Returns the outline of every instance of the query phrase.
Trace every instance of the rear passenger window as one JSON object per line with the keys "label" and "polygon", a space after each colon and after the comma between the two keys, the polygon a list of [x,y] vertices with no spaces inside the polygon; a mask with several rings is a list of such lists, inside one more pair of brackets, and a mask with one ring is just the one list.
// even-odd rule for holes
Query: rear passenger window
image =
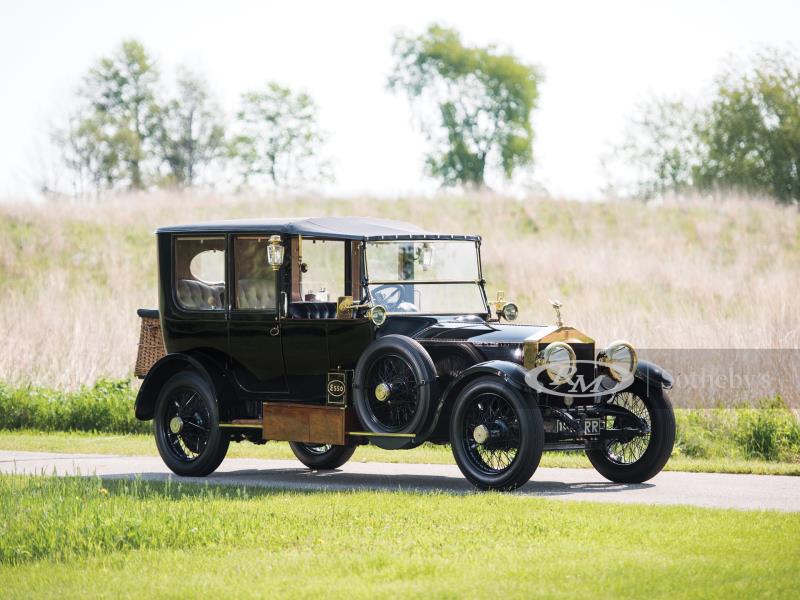
{"label": "rear passenger window", "polygon": [[175,240],[174,280],[177,303],[184,309],[217,311],[225,310],[225,237],[180,237]]}
{"label": "rear passenger window", "polygon": [[224,253],[217,250],[205,250],[195,256],[190,263],[190,272],[194,278],[204,283],[211,285],[215,285],[224,284]]}
{"label": "rear passenger window", "polygon": [[267,248],[269,244],[269,236],[262,237],[236,237],[234,244],[235,278],[235,307],[241,309],[269,311],[276,311],[277,287],[276,273],[267,261]]}

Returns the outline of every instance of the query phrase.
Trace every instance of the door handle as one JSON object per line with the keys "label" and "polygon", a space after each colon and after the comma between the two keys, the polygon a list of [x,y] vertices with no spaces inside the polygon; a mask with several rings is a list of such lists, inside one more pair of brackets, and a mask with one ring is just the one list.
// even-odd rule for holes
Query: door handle
{"label": "door handle", "polygon": [[273,326],[269,331],[269,335],[272,336],[276,336],[280,335],[280,327],[278,326]]}

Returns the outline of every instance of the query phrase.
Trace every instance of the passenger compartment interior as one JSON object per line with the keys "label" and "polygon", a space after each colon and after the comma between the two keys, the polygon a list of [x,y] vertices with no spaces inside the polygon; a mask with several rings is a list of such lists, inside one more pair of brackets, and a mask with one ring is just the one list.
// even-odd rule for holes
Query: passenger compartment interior
{"label": "passenger compartment interior", "polygon": [[204,310],[218,310],[224,308],[224,284],[217,284],[213,285],[190,279],[182,279],[178,281],[176,292],[178,300],[182,307],[189,309]]}
{"label": "passenger compartment interior", "polygon": [[276,305],[275,282],[274,276],[270,279],[262,278],[245,278],[238,280],[237,307],[244,309],[265,309],[274,310]]}
{"label": "passenger compartment interior", "polygon": [[288,309],[288,317],[299,319],[335,319],[337,316],[337,306],[335,302],[326,302],[304,301],[302,302],[294,302],[290,303]]}

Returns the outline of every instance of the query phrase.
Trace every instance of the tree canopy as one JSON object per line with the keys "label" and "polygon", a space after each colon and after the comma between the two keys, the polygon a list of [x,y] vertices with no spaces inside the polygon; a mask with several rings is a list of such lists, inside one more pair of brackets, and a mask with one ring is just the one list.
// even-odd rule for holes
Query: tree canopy
{"label": "tree canopy", "polygon": [[210,97],[207,85],[203,79],[185,69],[181,69],[177,82],[177,95],[164,106],[160,123],[158,139],[159,154],[168,169],[166,180],[168,184],[180,187],[194,187],[200,171],[211,162],[222,156],[225,142],[225,132],[220,112]]}
{"label": "tree canopy", "polygon": [[326,163],[318,153],[324,139],[317,123],[317,107],[309,95],[301,92],[297,93],[272,81],[263,91],[254,91],[243,94],[237,117],[239,132],[233,138],[230,145],[230,153],[245,184],[252,182],[254,178],[266,177],[274,187],[289,186],[305,181],[317,180],[328,176]]}
{"label": "tree canopy", "polygon": [[231,132],[226,132],[224,116],[214,100],[205,79],[179,66],[174,94],[165,96],[156,64],[139,41],[129,40],[122,43],[114,53],[97,61],[78,90],[77,108],[71,113],[63,126],[54,132],[54,139],[61,149],[64,164],[74,176],[73,192],[78,195],[107,190],[141,190],[157,186],[186,188],[209,181],[208,172],[223,176],[232,167],[238,171],[241,184],[249,185],[259,178],[275,188],[328,176],[327,165],[320,157],[323,137],[317,124],[317,108],[310,96],[273,83],[268,84],[264,91],[245,93]]}
{"label": "tree canopy", "polygon": [[533,163],[531,113],[536,107],[541,76],[535,67],[526,64],[509,52],[503,52],[492,46],[482,47],[465,45],[455,30],[433,25],[420,36],[396,36],[393,51],[396,63],[388,80],[390,90],[405,93],[416,107],[423,128],[433,146],[425,158],[428,173],[442,180],[444,185],[462,185],[480,187],[485,185],[486,166],[494,162],[509,179],[516,168]]}
{"label": "tree canopy", "polygon": [[158,79],[158,72],[142,45],[133,39],[124,42],[112,56],[101,59],[89,72],[79,92],[81,106],[71,118],[67,129],[58,136],[65,148],[65,162],[90,184],[100,188],[127,187],[131,189],[143,189],[156,174],[157,164],[148,160],[160,116],[160,110],[155,98],[155,86]]}
{"label": "tree canopy", "polygon": [[644,106],[641,117],[631,123],[627,142],[618,149],[621,156],[639,169],[638,193],[646,197],[672,190],[696,189],[700,191],[725,188],[768,194],[783,202],[800,201],[800,59],[793,54],[769,50],[759,54],[743,66],[733,62],[716,80],[708,103],[692,106],[684,101],[657,100]]}

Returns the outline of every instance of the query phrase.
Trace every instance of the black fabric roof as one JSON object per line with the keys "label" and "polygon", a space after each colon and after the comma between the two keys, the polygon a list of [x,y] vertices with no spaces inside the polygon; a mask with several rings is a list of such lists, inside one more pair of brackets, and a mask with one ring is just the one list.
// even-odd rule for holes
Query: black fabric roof
{"label": "black fabric roof", "polygon": [[252,219],[209,222],[162,227],[156,233],[182,233],[186,234],[227,233],[249,233],[299,235],[320,239],[385,240],[402,239],[439,239],[480,240],[480,236],[433,233],[422,229],[412,224],[399,221],[364,217],[321,217],[317,218],[269,219]]}

